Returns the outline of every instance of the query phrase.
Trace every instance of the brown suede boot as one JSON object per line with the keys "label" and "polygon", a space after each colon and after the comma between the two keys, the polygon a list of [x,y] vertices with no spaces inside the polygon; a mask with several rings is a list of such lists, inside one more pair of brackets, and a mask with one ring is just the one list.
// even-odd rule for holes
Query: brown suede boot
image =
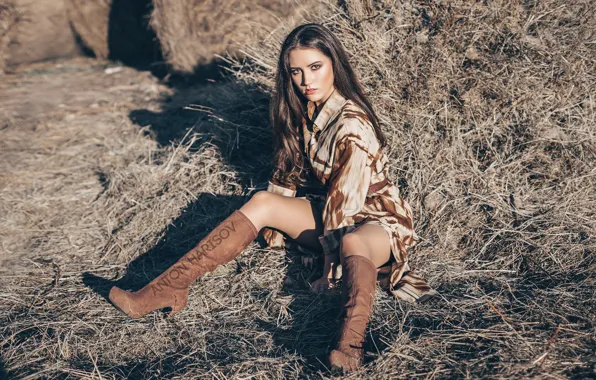
{"label": "brown suede boot", "polygon": [[237,210],[221,223],[194,248],[163,273],[137,292],[132,293],[113,286],[108,297],[116,307],[133,318],[139,318],[154,310],[171,306],[171,316],[182,310],[187,305],[188,288],[197,278],[213,270],[219,265],[229,262],[244,250],[256,237],[258,232],[253,224],[241,211]]}
{"label": "brown suede boot", "polygon": [[377,270],[373,262],[362,256],[353,255],[346,258],[342,266],[342,310],[343,320],[339,332],[336,348],[329,353],[329,363],[332,371],[352,371],[357,369],[362,365],[363,355],[363,350],[362,346],[365,339],[365,331],[372,309],[376,286]]}

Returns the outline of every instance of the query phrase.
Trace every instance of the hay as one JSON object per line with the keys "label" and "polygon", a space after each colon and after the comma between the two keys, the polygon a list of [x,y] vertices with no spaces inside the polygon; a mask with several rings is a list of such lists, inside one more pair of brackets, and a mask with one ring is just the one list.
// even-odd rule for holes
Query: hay
{"label": "hay", "polygon": [[[126,68],[107,76],[105,62],[75,61],[60,65],[36,65],[0,80],[3,97],[0,130],[0,327],[0,376],[17,378],[64,377],[92,378],[328,378],[323,361],[337,324],[338,294],[314,297],[304,282],[319,275],[300,267],[297,251],[282,252],[251,245],[239,258],[193,284],[188,307],[170,321],[157,311],[140,320],[129,320],[104,299],[113,279],[125,277],[130,287],[142,286],[202,237],[252,191],[265,187],[271,151],[267,118],[268,95],[279,42],[290,26],[282,27],[243,49],[251,58],[236,63],[237,82],[219,81],[173,89],[156,82],[149,74]],[[461,2],[350,2],[341,8],[330,7],[316,16],[340,35],[381,117],[388,137],[391,172],[415,210],[417,231],[422,240],[412,253],[412,262],[441,294],[435,301],[409,306],[378,290],[367,342],[367,366],[350,378],[591,378],[594,370],[595,302],[594,261],[596,138],[595,134],[593,14],[589,2]],[[201,113],[181,110],[192,102]]]}
{"label": "hay", "polygon": [[6,4],[14,6],[14,11],[18,14],[16,23],[10,27],[10,32],[3,37],[8,39],[8,44],[4,52],[4,58],[7,66],[40,61],[54,58],[71,57],[78,54],[78,49],[68,22],[64,2],[52,0],[16,0]]}
{"label": "hay", "polygon": [[[596,235],[596,143],[595,114],[596,68],[593,25],[596,21],[590,1],[557,1],[426,2],[420,1],[346,2],[339,10],[332,6],[316,18],[333,29],[345,45],[389,136],[390,171],[414,209],[417,231],[423,240],[413,252],[414,267],[423,270],[444,299],[428,307],[407,307],[401,323],[406,330],[396,334],[397,321],[387,327],[387,318],[379,314],[371,329],[383,328],[390,347],[366,373],[375,377],[389,372],[400,379],[434,373],[453,378],[467,373],[474,377],[582,376],[575,373],[592,373],[591,338],[594,334],[594,282]],[[237,60],[236,77],[270,90],[281,39],[290,27],[277,30],[268,40],[246,47],[249,60]],[[562,338],[559,328],[569,329],[558,344],[548,343]]]}
{"label": "hay", "polygon": [[148,18],[151,11],[151,0],[120,1],[108,0],[66,0],[69,19],[75,31],[83,44],[92,51],[97,58],[116,60],[133,67],[143,67],[161,60],[161,56],[155,35],[148,25]]}
{"label": "hay", "polygon": [[97,58],[104,59],[108,58],[109,54],[108,41],[108,32],[112,0],[95,0],[91,1],[85,0],[66,0],[66,5],[68,18],[74,30],[80,38],[82,43],[92,51]]}
{"label": "hay", "polygon": [[4,73],[5,63],[5,57],[10,39],[9,38],[9,33],[16,23],[18,19],[18,14],[15,9],[14,4],[10,3],[5,4],[0,4],[0,75]]}
{"label": "hay", "polygon": [[191,73],[200,65],[208,64],[214,60],[216,55],[220,55],[226,52],[238,53],[244,43],[269,29],[274,29],[281,25],[295,25],[302,20],[302,16],[307,7],[312,7],[319,2],[286,0],[280,1],[262,0],[249,2],[237,0],[210,0],[206,1],[188,0],[172,2],[161,0],[153,0],[154,7],[150,23],[158,38],[165,58],[174,71],[184,73]]}

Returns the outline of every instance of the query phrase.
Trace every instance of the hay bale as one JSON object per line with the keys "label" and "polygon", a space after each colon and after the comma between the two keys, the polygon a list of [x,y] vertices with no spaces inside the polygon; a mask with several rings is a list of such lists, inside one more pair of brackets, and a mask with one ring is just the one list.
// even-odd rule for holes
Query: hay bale
{"label": "hay bale", "polygon": [[18,18],[18,14],[15,9],[14,4],[9,3],[5,4],[0,4],[0,74],[4,74],[5,58],[5,54],[6,54],[9,42],[9,33],[16,23]]}
{"label": "hay bale", "polygon": [[152,8],[151,0],[66,0],[69,19],[75,32],[79,36],[82,43],[94,53],[97,58],[118,60],[128,65],[135,66],[146,65],[162,58],[161,57],[155,35],[148,25],[148,17]]}
{"label": "hay bale", "polygon": [[66,5],[68,17],[73,29],[80,38],[81,42],[94,53],[97,58],[107,59],[109,54],[108,43],[108,29],[112,0],[66,0]]}
{"label": "hay bale", "polygon": [[167,62],[175,72],[192,73],[197,66],[212,62],[216,54],[222,54],[227,51],[235,54],[239,53],[239,46],[250,40],[265,29],[274,29],[283,24],[295,25],[301,21],[304,10],[311,1],[298,2],[290,0],[277,1],[259,0],[249,2],[238,0],[223,1],[219,0],[183,0],[174,2],[165,0],[154,0],[154,9],[151,15],[150,25],[156,33]]}
{"label": "hay bale", "polygon": [[[10,26],[8,32],[3,38],[6,49],[3,49],[6,66],[35,62],[55,58],[75,56],[79,51],[66,16],[66,10],[64,2],[60,0],[14,0],[7,5],[13,8]],[[15,12],[17,16],[14,18]]]}

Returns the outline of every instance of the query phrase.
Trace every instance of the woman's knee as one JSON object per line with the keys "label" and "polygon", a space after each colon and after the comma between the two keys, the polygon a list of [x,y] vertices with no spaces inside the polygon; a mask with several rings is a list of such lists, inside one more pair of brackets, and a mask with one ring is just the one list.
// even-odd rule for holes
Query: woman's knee
{"label": "woman's knee", "polygon": [[258,206],[264,206],[270,203],[271,199],[274,195],[274,194],[265,190],[261,190],[252,195],[252,196],[249,201],[250,202]]}
{"label": "woman's knee", "polygon": [[256,225],[261,228],[266,226],[268,221],[271,207],[274,200],[275,194],[267,191],[260,191],[251,196],[251,197],[241,209],[251,220]]}
{"label": "woman's knee", "polygon": [[358,255],[367,257],[369,256],[368,247],[366,243],[362,237],[354,233],[350,233],[345,235],[341,238],[340,247],[340,255],[344,258],[354,255]]}
{"label": "woman's knee", "polygon": [[391,251],[389,240],[387,237],[387,233],[382,227],[376,226],[365,225],[344,236],[341,241],[340,250],[342,261],[347,257],[357,255],[365,257],[372,261],[378,268],[390,259]]}

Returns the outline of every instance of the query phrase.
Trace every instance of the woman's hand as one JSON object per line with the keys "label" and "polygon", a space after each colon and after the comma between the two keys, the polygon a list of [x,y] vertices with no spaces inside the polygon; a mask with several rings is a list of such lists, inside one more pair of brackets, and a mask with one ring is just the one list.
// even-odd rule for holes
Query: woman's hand
{"label": "woman's hand", "polygon": [[339,258],[335,255],[325,255],[325,259],[324,264],[323,273],[322,277],[314,281],[311,285],[312,290],[316,293],[319,294],[326,292],[326,291],[335,287],[335,283],[336,273],[339,262]]}
{"label": "woman's hand", "polygon": [[318,294],[321,294],[327,292],[327,290],[331,289],[335,287],[334,280],[331,278],[326,277],[328,276],[324,276],[320,278],[311,283],[311,287],[314,292]]}

